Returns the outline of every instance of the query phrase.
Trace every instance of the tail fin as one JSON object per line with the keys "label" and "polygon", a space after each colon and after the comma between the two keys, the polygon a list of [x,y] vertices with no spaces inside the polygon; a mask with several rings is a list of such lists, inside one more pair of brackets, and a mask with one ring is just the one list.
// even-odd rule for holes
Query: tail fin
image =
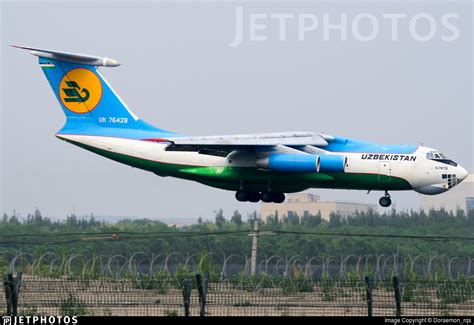
{"label": "tail fin", "polygon": [[99,66],[112,67],[120,65],[117,61],[107,58],[24,47],[14,46],[19,48],[32,50],[32,54],[39,57],[39,63],[66,117],[66,124],[57,134],[80,134],[110,136],[133,138],[146,138],[174,134],[174,133],[159,129],[143,121],[128,108],[98,70]]}

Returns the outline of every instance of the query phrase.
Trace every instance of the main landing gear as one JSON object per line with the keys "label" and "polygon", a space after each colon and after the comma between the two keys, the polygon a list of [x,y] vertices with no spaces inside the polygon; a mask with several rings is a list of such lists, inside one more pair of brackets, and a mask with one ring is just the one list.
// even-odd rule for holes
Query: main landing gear
{"label": "main landing gear", "polygon": [[267,203],[271,202],[276,203],[280,203],[284,202],[285,198],[285,197],[284,193],[268,192],[253,192],[241,190],[240,190],[236,192],[235,196],[238,201],[245,202],[247,201],[252,202],[258,202],[261,200]]}
{"label": "main landing gear", "polygon": [[390,206],[392,202],[391,201],[390,194],[389,196],[388,191],[385,191],[385,196],[381,197],[379,200],[379,204],[383,207],[388,207]]}

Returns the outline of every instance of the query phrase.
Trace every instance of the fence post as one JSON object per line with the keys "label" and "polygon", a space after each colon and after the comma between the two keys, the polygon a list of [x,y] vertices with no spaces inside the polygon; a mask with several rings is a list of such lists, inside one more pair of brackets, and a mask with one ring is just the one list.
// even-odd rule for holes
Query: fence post
{"label": "fence post", "polygon": [[205,275],[205,279],[203,280],[200,273],[196,273],[196,281],[199,295],[200,309],[200,316],[202,317],[206,316],[205,315],[206,295],[208,278],[208,274]]}
{"label": "fence post", "polygon": [[21,283],[22,274],[20,271],[15,279],[11,273],[6,275],[4,282],[4,287],[7,305],[7,316],[16,316],[18,313],[17,306],[18,308],[18,302]]}
{"label": "fence post", "polygon": [[396,317],[400,317],[401,315],[401,302],[400,287],[399,280],[398,276],[394,276],[393,279],[393,285],[395,297],[396,307]]}
{"label": "fence post", "polygon": [[373,304],[372,295],[373,283],[369,277],[367,276],[365,277],[366,287],[366,293],[368,312],[368,317],[372,317],[373,315]]}
{"label": "fence post", "polygon": [[3,284],[4,284],[5,297],[6,301],[7,309],[6,315],[10,316],[11,315],[12,315],[12,299],[11,287],[12,289],[11,283],[13,283],[13,275],[11,274],[6,274],[5,277]]}
{"label": "fence post", "polygon": [[187,318],[190,315],[189,310],[190,304],[190,300],[192,288],[192,283],[190,279],[184,279],[183,282],[183,291],[184,309],[184,313]]}
{"label": "fence post", "polygon": [[18,274],[16,278],[14,280],[14,285],[13,305],[13,316],[17,316],[18,298],[19,300],[20,289],[22,277],[22,272],[18,272]]}

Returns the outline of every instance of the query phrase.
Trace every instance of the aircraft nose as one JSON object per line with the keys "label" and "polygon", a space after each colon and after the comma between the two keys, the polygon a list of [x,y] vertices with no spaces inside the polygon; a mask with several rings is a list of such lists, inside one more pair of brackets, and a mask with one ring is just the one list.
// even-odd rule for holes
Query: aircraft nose
{"label": "aircraft nose", "polygon": [[459,169],[458,167],[459,170],[456,176],[457,176],[458,180],[461,181],[465,179],[468,175],[468,173],[466,169],[459,165],[458,164]]}

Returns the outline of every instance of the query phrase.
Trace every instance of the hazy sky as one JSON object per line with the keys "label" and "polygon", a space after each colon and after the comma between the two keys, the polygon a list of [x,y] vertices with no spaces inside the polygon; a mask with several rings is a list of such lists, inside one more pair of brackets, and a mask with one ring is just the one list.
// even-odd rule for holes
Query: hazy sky
{"label": "hazy sky", "polygon": [[[214,209],[223,208],[228,217],[235,208],[245,213],[259,207],[251,203],[237,203],[233,193],[178,179],[164,178],[116,163],[59,140],[53,134],[63,126],[65,118],[35,58],[27,53],[7,46],[14,44],[107,56],[118,60],[123,65],[117,68],[102,68],[102,73],[135,113],[145,120],[162,128],[190,135],[226,134],[298,130],[315,131],[384,143],[424,144],[440,150],[472,172],[474,168],[473,145],[473,50],[472,3],[446,1],[426,2],[312,2],[308,1],[248,2],[165,2],[153,1],[60,3],[53,1],[23,2],[2,2],[1,23],[2,32],[1,53],[1,212],[17,212],[24,216],[38,206],[45,215],[58,218],[70,213],[168,218],[212,217]],[[352,191],[312,190],[323,198],[376,203],[381,194]],[[418,193],[391,193],[397,208],[418,208]],[[347,19],[347,39],[341,40],[340,31],[330,29],[325,40],[325,14],[330,24],[336,24],[344,14]],[[236,8],[242,6],[244,39],[237,47],[230,46],[236,34]],[[395,13],[407,15],[399,21],[397,40],[392,40],[392,24],[383,15]],[[453,30],[443,25],[443,16],[452,13],[458,16],[445,19],[460,33],[455,40],[445,41],[442,37],[454,37]],[[374,16],[378,25],[376,38],[362,42],[359,36],[374,36]],[[360,13],[358,28],[355,32],[353,22]],[[253,31],[260,41],[248,40]],[[414,15],[420,19],[410,25]],[[304,40],[300,39],[304,27]]]}

